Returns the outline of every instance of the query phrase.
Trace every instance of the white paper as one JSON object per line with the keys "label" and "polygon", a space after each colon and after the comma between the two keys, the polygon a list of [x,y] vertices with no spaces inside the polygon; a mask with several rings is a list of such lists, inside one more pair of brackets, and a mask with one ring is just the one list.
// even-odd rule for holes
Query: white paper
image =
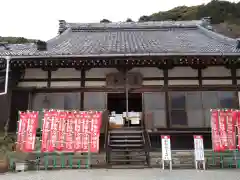
{"label": "white paper", "polygon": [[202,136],[196,136],[198,135],[194,136],[194,142],[195,156],[195,160],[198,161],[204,161],[204,151],[203,140]]}
{"label": "white paper", "polygon": [[162,142],[162,160],[166,161],[170,161],[172,160],[171,155],[171,147],[170,136],[162,136],[161,140]]}
{"label": "white paper", "polygon": [[131,119],[131,124],[140,124],[140,120],[138,119]]}
{"label": "white paper", "polygon": [[140,113],[138,112],[129,112],[128,116],[129,114],[129,117],[136,117],[140,118]]}
{"label": "white paper", "polygon": [[118,125],[123,125],[124,123],[124,122],[122,114],[116,114],[115,117],[115,123]]}
{"label": "white paper", "polygon": [[110,116],[109,121],[112,123],[116,122],[115,121],[115,117]]}
{"label": "white paper", "polygon": [[115,110],[114,112],[113,110],[111,113],[111,116],[115,116],[116,114]]}

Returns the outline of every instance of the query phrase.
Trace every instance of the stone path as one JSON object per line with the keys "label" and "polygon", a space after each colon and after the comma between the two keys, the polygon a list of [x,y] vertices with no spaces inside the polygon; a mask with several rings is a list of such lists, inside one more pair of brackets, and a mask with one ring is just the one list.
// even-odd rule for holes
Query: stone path
{"label": "stone path", "polygon": [[209,170],[205,171],[185,170],[173,170],[171,173],[167,170],[163,171],[160,169],[152,169],[134,170],[130,169],[124,170],[115,170],[96,169],[92,170],[64,170],[54,171],[24,172],[12,174],[8,174],[0,175],[0,179],[9,180],[81,180],[139,180],[228,180],[240,180],[240,169],[236,170],[237,169],[229,170]]}

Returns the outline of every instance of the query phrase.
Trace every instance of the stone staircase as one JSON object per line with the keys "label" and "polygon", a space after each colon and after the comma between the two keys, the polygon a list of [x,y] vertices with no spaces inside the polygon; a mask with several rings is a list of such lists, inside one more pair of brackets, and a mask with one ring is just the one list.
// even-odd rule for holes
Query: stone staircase
{"label": "stone staircase", "polygon": [[109,166],[110,164],[112,168],[128,168],[130,167],[135,168],[142,168],[150,166],[149,150],[149,146],[144,135],[144,130],[140,127],[123,127],[125,128],[120,128],[111,130],[108,132],[107,163]]}

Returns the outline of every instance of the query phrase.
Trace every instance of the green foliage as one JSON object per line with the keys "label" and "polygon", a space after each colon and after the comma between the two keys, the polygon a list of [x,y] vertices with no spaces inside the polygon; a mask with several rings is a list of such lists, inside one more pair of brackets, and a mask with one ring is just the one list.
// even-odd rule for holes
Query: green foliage
{"label": "green foliage", "polygon": [[35,42],[35,40],[29,39],[27,39],[23,37],[1,37],[0,35],[0,42],[6,42],[10,44],[22,44]]}
{"label": "green foliage", "polygon": [[133,22],[133,20],[131,18],[127,18],[126,22]]}
{"label": "green foliage", "polygon": [[155,13],[149,16],[145,15],[139,18],[139,22],[146,21],[158,21],[171,20],[175,21],[180,20],[193,20],[200,19],[204,17],[211,17],[212,19],[212,23],[214,24],[218,24],[224,22],[236,23],[237,21],[240,25],[240,2],[238,3],[233,3],[226,1],[214,0],[209,3],[205,5],[193,6],[189,7],[185,6],[180,6],[172,9],[168,11]]}
{"label": "green foliage", "polygon": [[103,19],[99,22],[102,23],[111,23],[111,21],[107,19]]}

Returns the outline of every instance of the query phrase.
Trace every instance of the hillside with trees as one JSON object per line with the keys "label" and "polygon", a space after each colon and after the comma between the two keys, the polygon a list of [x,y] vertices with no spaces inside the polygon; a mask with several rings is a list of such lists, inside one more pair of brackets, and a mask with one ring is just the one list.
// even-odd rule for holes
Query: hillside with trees
{"label": "hillside with trees", "polygon": [[19,44],[32,43],[36,41],[36,40],[24,38],[25,37],[1,37],[0,35],[0,42],[5,42],[11,44]]}
{"label": "hillside with trees", "polygon": [[222,33],[228,36],[235,37],[240,37],[240,2],[236,3],[232,3],[227,1],[214,0],[209,3],[205,5],[191,6],[192,7],[183,6],[177,7],[172,9],[168,11],[155,13],[151,15],[147,16],[147,15],[142,16],[139,18],[139,22],[152,21],[160,21],[171,20],[175,21],[182,20],[196,20],[200,19],[204,17],[211,17],[212,19],[212,23],[214,28],[217,32]]}

